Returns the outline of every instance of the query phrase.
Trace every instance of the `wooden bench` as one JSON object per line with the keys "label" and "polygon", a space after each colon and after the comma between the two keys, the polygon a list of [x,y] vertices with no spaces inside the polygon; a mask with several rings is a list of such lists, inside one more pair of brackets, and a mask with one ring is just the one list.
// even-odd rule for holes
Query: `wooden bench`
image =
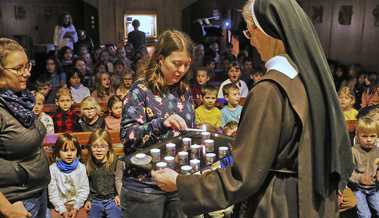
{"label": "wooden bench", "polygon": [[[73,132],[69,134],[76,136],[78,139],[79,143],[83,146],[81,151],[83,160],[87,160],[88,156],[88,151],[86,147],[87,144],[88,146],[89,138],[92,132]],[[121,143],[120,139],[119,132],[110,132],[111,137],[112,141],[112,145],[114,153],[118,156],[120,156],[124,155],[123,145]],[[44,139],[43,144],[45,150],[50,158],[51,158],[52,153],[52,149],[51,148],[55,143],[59,135],[64,134],[62,133],[56,133],[58,134],[54,134],[46,135]]]}
{"label": "wooden bench", "polygon": [[[57,110],[57,105],[55,104],[44,104],[43,111],[44,112],[48,114],[55,113]],[[75,112],[80,112],[80,104],[73,104],[72,106],[72,110],[77,111]],[[107,111],[108,110],[107,108],[107,104],[103,102],[99,103],[103,111]]]}

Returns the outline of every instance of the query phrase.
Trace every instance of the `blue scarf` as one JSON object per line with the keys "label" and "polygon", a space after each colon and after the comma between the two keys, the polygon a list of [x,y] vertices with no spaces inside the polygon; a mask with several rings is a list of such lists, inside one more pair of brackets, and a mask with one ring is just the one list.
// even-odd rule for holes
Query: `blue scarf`
{"label": "blue scarf", "polygon": [[58,160],[56,163],[57,166],[59,170],[63,172],[64,173],[68,174],[75,170],[78,167],[79,161],[80,160],[76,159],[70,164],[65,163],[63,160]]}
{"label": "blue scarf", "polygon": [[9,90],[1,90],[0,93],[0,97],[2,101],[8,110],[23,126],[27,128],[31,127],[34,122],[35,118],[35,114],[32,110],[34,106],[34,97],[29,91],[25,91],[18,93],[12,92],[14,91],[7,89]]}

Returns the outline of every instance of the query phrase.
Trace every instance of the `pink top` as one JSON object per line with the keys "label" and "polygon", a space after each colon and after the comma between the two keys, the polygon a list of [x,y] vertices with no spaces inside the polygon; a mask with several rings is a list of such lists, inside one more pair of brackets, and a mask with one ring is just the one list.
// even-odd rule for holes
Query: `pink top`
{"label": "pink top", "polygon": [[116,132],[114,131],[120,132],[120,128],[121,116],[120,118],[116,118],[110,115],[105,118],[106,128],[107,131]]}

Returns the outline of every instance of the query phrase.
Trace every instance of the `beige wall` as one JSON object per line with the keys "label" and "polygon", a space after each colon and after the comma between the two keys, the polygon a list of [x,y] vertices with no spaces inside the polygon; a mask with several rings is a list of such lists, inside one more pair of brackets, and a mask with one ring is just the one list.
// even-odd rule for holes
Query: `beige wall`
{"label": "beige wall", "polygon": [[[379,48],[379,26],[374,26],[374,20],[373,11],[379,4],[379,0],[299,0],[309,16],[312,16],[313,12],[312,7],[323,6],[323,18],[322,23],[313,22],[319,35],[321,42],[328,57],[344,64],[358,63],[363,65],[367,70],[379,72]],[[338,20],[340,9],[344,5],[353,5],[353,11],[352,20],[350,25],[341,25]]]}
{"label": "beige wall", "polygon": [[[0,0],[0,36],[4,36],[11,37],[15,35],[26,35],[31,37],[34,44],[45,43],[52,43],[53,39],[54,26],[58,24],[58,16],[64,11],[70,12],[73,17],[74,25],[77,27],[81,25],[81,20],[80,18],[81,14],[79,0]],[[15,14],[15,7],[18,6],[25,8],[25,17],[22,19],[16,19]]]}
{"label": "beige wall", "polygon": [[184,6],[181,0],[111,0],[98,0],[99,20],[99,25],[100,43],[117,42],[123,39],[124,33],[124,26],[123,22],[124,16],[127,12],[153,12],[157,13],[158,33],[170,28],[181,29],[182,27],[182,9]]}

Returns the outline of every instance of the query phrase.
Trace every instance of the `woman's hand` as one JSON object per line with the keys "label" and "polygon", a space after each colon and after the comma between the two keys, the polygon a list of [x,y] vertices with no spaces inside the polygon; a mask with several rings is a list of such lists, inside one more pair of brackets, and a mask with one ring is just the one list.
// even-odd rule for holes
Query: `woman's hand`
{"label": "woman's hand", "polygon": [[185,121],[182,117],[177,114],[171,114],[165,121],[164,119],[163,125],[166,127],[171,128],[175,130],[183,130],[187,129],[187,125]]}
{"label": "woman's hand", "polygon": [[156,171],[152,171],[151,174],[155,182],[156,182],[160,189],[167,192],[173,192],[177,190],[176,181],[178,174],[177,172],[171,169],[167,168],[164,169]]}
{"label": "woman's hand", "polygon": [[[21,201],[18,201],[14,203],[8,208],[3,208],[1,211],[0,217],[11,218],[28,218],[32,217],[31,213],[28,212]],[[1,216],[2,215],[4,216]]]}
{"label": "woman's hand", "polygon": [[120,197],[117,195],[114,200],[116,204],[117,207],[120,207],[121,203],[120,201]]}

